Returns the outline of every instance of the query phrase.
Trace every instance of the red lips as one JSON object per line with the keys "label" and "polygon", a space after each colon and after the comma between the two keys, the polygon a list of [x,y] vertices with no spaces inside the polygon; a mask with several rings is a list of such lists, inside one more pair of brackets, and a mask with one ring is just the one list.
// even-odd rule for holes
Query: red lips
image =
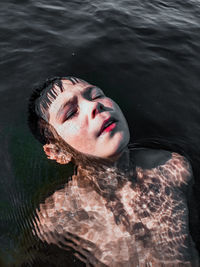
{"label": "red lips", "polygon": [[108,126],[110,122],[116,122],[116,120],[114,118],[110,117],[104,121],[99,132],[98,136],[101,135],[101,134],[103,131],[107,126],[107,124]]}

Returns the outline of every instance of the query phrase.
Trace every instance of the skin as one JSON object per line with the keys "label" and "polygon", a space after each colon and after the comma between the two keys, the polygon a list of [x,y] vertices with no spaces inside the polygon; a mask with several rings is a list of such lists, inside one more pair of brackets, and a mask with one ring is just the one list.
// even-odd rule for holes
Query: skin
{"label": "skin", "polygon": [[[71,247],[76,251],[75,255],[86,263],[90,262],[95,266],[102,267],[106,266],[113,267],[134,267],[138,266],[143,267],[151,266],[160,267],[198,267],[198,254],[194,246],[191,242],[188,223],[188,211],[186,198],[184,194],[186,186],[191,178],[191,168],[188,161],[182,156],[176,153],[171,153],[167,151],[147,149],[137,149],[133,156],[136,166],[136,171],[137,181],[133,181],[127,180],[121,188],[118,186],[111,191],[112,201],[107,200],[99,193],[92,189],[89,184],[79,184],[77,177],[73,176],[71,181],[66,184],[64,188],[55,192],[41,204],[35,219],[35,232],[42,241],[55,244],[64,249]],[[109,175],[115,180],[115,175],[108,170],[103,173],[105,181]],[[116,222],[116,218],[119,218],[119,214],[123,215],[123,220]],[[114,191],[118,199],[113,200],[113,196]]]}
{"label": "skin", "polygon": [[[70,80],[62,80],[64,91],[62,92],[58,92],[58,95],[49,108],[49,113],[50,117],[49,122],[56,130],[63,140],[77,150],[83,153],[102,158],[113,160],[113,161],[119,158],[127,149],[127,145],[130,139],[130,135],[127,122],[119,106],[111,99],[105,95],[101,89],[82,80],[74,85]],[[109,132],[105,132],[99,136],[99,132],[104,121],[111,116],[117,120],[115,128]],[[62,106],[71,98],[74,100],[66,106]]]}
{"label": "skin", "polygon": [[[177,154],[162,150],[142,149],[136,149],[132,155],[136,168],[136,181],[126,181],[122,188],[117,186],[111,193],[115,192],[117,199],[113,200],[107,203],[105,197],[90,188],[90,184],[85,183],[85,188],[82,183],[80,189],[77,177],[73,176],[71,181],[64,189],[57,191],[41,205],[37,215],[35,231],[41,240],[60,245],[68,239],[74,242],[63,243],[64,247],[70,246],[82,254],[97,266],[106,266],[115,267],[120,266],[152,266],[161,267],[198,266],[198,255],[191,243],[189,234],[187,201],[184,195],[185,187],[193,176],[189,162],[183,157]],[[63,140],[80,152],[104,158],[120,161],[127,148],[130,136],[127,123],[118,105],[112,100],[104,95],[102,91],[95,87],[90,91],[83,93],[87,88],[93,86],[84,81],[74,85],[69,81],[63,81],[64,92],[60,93],[50,107],[49,111],[50,117],[49,123],[54,127]],[[113,116],[118,121],[114,130],[98,136],[102,124],[109,116]],[[65,108],[57,115],[60,108],[70,97],[74,99],[73,103]],[[126,219],[116,223],[115,218],[118,210],[123,213]],[[47,153],[53,145],[45,145],[45,151],[50,157],[60,163],[59,159]],[[105,180],[114,174],[108,170],[104,174]],[[49,235],[49,231],[56,231],[55,239]],[[114,202],[121,205],[114,206]],[[69,117],[69,112],[74,115]],[[107,206],[111,203],[111,209]]]}

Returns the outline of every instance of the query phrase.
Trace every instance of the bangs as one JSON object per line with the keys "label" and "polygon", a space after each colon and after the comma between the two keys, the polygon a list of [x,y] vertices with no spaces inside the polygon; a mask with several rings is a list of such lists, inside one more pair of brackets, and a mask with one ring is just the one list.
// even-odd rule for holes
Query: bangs
{"label": "bangs", "polygon": [[44,90],[40,93],[40,97],[36,100],[35,110],[37,114],[41,117],[47,122],[49,121],[49,108],[58,95],[64,91],[64,86],[63,88],[62,80],[67,80],[71,81],[73,85],[80,82],[81,80],[77,78],[73,77],[60,77],[55,79],[49,83],[47,83],[47,85]]}

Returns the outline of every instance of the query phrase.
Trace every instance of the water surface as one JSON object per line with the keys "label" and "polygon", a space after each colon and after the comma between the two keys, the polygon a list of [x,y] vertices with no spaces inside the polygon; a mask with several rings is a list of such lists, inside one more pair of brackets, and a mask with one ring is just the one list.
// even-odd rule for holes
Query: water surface
{"label": "water surface", "polygon": [[[197,247],[200,251],[199,213],[200,207],[200,171],[199,167],[200,157],[200,110],[199,106],[200,98],[200,25],[200,2],[196,0],[190,1],[127,1],[69,1],[33,1],[29,0],[17,1],[11,0],[1,2],[0,17],[1,39],[0,43],[1,59],[0,65],[1,75],[0,91],[1,111],[1,140],[0,221],[0,262],[2,266],[38,266],[44,266],[44,258],[49,261],[48,266],[63,266],[51,255],[62,254],[57,247],[51,246],[37,242],[29,231],[32,226],[32,218],[35,209],[42,200],[60,187],[65,181],[66,171],[63,167],[57,168],[56,164],[47,161],[43,154],[41,145],[36,142],[30,134],[26,123],[27,111],[27,101],[33,86],[47,77],[73,75],[84,79],[99,86],[120,105],[128,121],[131,132],[131,141],[146,140],[144,144],[155,147],[164,147],[176,151],[184,151],[191,160],[195,181],[190,206],[190,230]],[[69,254],[69,266],[82,266],[79,261]],[[73,165],[68,169],[69,175],[73,172]],[[32,250],[26,251],[30,244],[34,244]],[[157,142],[147,141],[147,137]]]}

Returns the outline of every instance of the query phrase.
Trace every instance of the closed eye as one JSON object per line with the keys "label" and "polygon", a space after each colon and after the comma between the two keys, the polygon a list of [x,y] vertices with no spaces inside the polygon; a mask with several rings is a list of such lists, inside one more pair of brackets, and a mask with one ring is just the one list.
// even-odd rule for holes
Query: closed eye
{"label": "closed eye", "polygon": [[95,99],[103,97],[103,95],[96,95],[97,96],[93,97],[93,100],[95,100]]}
{"label": "closed eye", "polygon": [[102,90],[101,89],[96,87],[93,91],[93,93],[91,95],[92,100],[93,100],[104,97],[105,96]]}
{"label": "closed eye", "polygon": [[77,108],[68,112],[67,113],[64,117],[63,122],[63,123],[67,120],[73,119],[72,118],[76,115],[77,115],[78,108],[77,110]]}
{"label": "closed eye", "polygon": [[95,97],[92,97],[92,100],[96,100],[95,99],[104,97],[104,94],[103,93],[99,93],[93,96]]}

